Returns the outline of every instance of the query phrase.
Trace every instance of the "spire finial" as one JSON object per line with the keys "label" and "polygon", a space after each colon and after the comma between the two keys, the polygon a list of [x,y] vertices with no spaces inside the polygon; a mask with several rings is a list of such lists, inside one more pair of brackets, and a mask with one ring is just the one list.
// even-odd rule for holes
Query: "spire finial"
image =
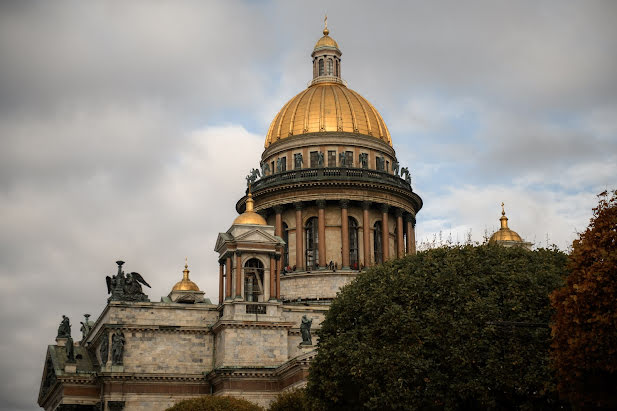
{"label": "spire finial", "polygon": [[253,212],[254,210],[254,205],[252,197],[251,189],[251,185],[249,184],[248,190],[248,194],[246,204],[246,212]]}
{"label": "spire finial", "polygon": [[505,215],[504,203],[503,202],[501,203],[502,209],[502,217],[500,218],[501,228],[502,229],[509,229],[507,223],[508,219]]}
{"label": "spire finial", "polygon": [[326,37],[329,33],[329,31],[327,25],[327,15],[326,13],[324,20],[325,27],[324,28],[323,33]]}
{"label": "spire finial", "polygon": [[188,269],[188,257],[185,257],[185,268],[183,271],[183,280],[188,280],[189,278],[189,273],[190,271]]}

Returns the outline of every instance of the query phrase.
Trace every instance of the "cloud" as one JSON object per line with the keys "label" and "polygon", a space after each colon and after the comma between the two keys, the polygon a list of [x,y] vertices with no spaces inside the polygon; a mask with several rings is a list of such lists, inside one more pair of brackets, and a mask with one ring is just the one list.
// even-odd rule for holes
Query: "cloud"
{"label": "cloud", "polygon": [[418,240],[450,231],[462,241],[470,228],[475,239],[498,227],[501,200],[505,202],[511,227],[527,239],[543,246],[546,238],[564,248],[587,223],[598,192],[614,183],[617,146],[617,72],[615,3],[535,2],[498,3],[482,1],[390,2],[201,2],[99,2],[94,4],[70,0],[52,3],[1,2],[0,7],[0,276],[0,318],[5,331],[0,338],[0,367],[6,371],[0,385],[0,409],[34,410],[45,346],[53,341],[61,313],[68,314],[76,325],[84,312],[98,316],[106,301],[104,276],[113,272],[116,258],[125,259],[127,268],[142,273],[154,288],[147,293],[155,301],[180,279],[184,258],[188,255],[192,279],[214,300],[218,289],[216,255],[212,250],[218,231],[225,231],[235,216],[234,206],[245,187],[244,175],[258,164],[269,123],[285,102],[304,89],[311,78],[310,52],[321,34],[323,14],[328,11],[330,32],[343,50],[342,74],[350,86],[374,104],[389,125],[400,162],[412,170],[414,186],[425,202],[418,216]]}

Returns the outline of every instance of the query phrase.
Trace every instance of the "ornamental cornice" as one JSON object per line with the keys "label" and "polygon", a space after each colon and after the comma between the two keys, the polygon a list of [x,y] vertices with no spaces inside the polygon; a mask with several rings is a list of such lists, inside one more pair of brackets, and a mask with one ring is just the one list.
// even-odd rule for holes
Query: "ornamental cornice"
{"label": "ornamental cornice", "polygon": [[104,382],[115,381],[133,381],[156,382],[183,382],[206,383],[203,374],[158,374],[127,372],[101,372],[97,374]]}
{"label": "ornamental cornice", "polygon": [[277,329],[282,328],[289,329],[293,327],[295,323],[289,322],[277,322],[255,321],[222,320],[218,320],[212,327],[212,332],[217,332],[223,328],[256,328]]}

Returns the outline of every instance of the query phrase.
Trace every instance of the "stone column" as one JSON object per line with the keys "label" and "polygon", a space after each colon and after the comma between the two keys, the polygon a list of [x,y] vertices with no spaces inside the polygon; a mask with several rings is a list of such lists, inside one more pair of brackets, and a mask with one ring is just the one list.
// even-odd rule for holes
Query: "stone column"
{"label": "stone column", "polygon": [[382,204],[382,259],[384,263],[389,259],[389,235],[388,214],[389,206],[385,204]]}
{"label": "stone column", "polygon": [[222,261],[219,261],[219,304],[223,303],[224,297],[224,275],[223,277],[224,271],[224,265]]}
{"label": "stone column", "polygon": [[243,299],[242,290],[242,280],[243,282],[242,274],[241,253],[237,252],[236,253],[236,299]]}
{"label": "stone column", "polygon": [[281,206],[275,206],[274,209],[276,214],[275,225],[275,235],[282,237],[282,215],[283,207]]}
{"label": "stone column", "polygon": [[340,200],[341,214],[341,226],[342,260],[342,269],[348,269],[350,264],[350,259],[349,252],[350,254],[349,245],[348,212],[349,200]]}
{"label": "stone column", "polygon": [[271,252],[270,257],[270,264],[269,287],[269,293],[268,298],[263,299],[267,301],[272,300],[276,298],[276,277],[275,279],[276,265],[277,263],[275,259],[275,254]]}
{"label": "stone column", "polygon": [[[281,290],[280,281],[281,271],[280,269],[275,273],[276,281],[276,299],[280,301],[281,295]],[[280,255],[276,255],[275,257],[277,261],[277,265],[280,267],[281,266],[281,262],[282,260]]]}
{"label": "stone column", "polygon": [[226,259],[226,284],[225,299],[231,299],[232,297],[232,271],[231,258],[229,255]]}
{"label": "stone column", "polygon": [[406,222],[407,228],[407,250],[408,254],[412,254],[412,255],[416,254],[416,249],[415,230],[416,218],[412,215],[408,215],[406,219],[407,223]]}
{"label": "stone column", "polygon": [[318,212],[318,263],[321,269],[325,268],[326,262],[326,252],[325,229],[325,212],[326,200],[317,200]]}
{"label": "stone column", "polygon": [[367,201],[362,202],[363,214],[363,250],[364,266],[368,268],[371,264],[371,260],[370,243],[370,229],[369,210],[371,203]]}
{"label": "stone column", "polygon": [[302,209],[303,207],[301,202],[297,203],[294,203],[296,210],[296,271],[302,271],[304,266],[303,263],[303,240],[302,236],[303,232],[302,219]]}
{"label": "stone column", "polygon": [[395,213],[397,220],[397,234],[396,238],[397,252],[397,258],[402,258],[405,254],[404,244],[403,221],[403,209],[397,208]]}

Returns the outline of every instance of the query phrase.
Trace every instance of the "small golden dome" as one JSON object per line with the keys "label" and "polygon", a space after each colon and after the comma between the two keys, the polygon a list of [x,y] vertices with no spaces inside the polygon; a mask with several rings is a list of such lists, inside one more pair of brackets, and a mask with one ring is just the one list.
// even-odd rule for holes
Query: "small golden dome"
{"label": "small golden dome", "polygon": [[523,241],[519,234],[509,228],[507,223],[508,219],[505,215],[504,203],[502,201],[502,216],[500,219],[501,226],[499,230],[494,233],[489,240],[489,243],[504,241],[523,242]]}
{"label": "small golden dome", "polygon": [[188,262],[186,260],[185,264],[185,268],[183,272],[183,279],[174,285],[171,291],[200,291],[199,287],[193,282],[189,278]]}
{"label": "small golden dome", "polygon": [[265,147],[290,136],[318,132],[344,132],[357,133],[372,136],[392,146],[391,136],[383,119],[377,110],[362,96],[342,84],[331,82],[323,82],[312,85],[288,101],[275,117],[271,124],[265,140]]}
{"label": "small golden dome", "polygon": [[254,203],[251,192],[249,190],[248,197],[246,203],[246,209],[244,213],[240,215],[234,220],[233,224],[235,225],[239,224],[260,225],[267,225],[266,220],[260,215],[254,211]]}

